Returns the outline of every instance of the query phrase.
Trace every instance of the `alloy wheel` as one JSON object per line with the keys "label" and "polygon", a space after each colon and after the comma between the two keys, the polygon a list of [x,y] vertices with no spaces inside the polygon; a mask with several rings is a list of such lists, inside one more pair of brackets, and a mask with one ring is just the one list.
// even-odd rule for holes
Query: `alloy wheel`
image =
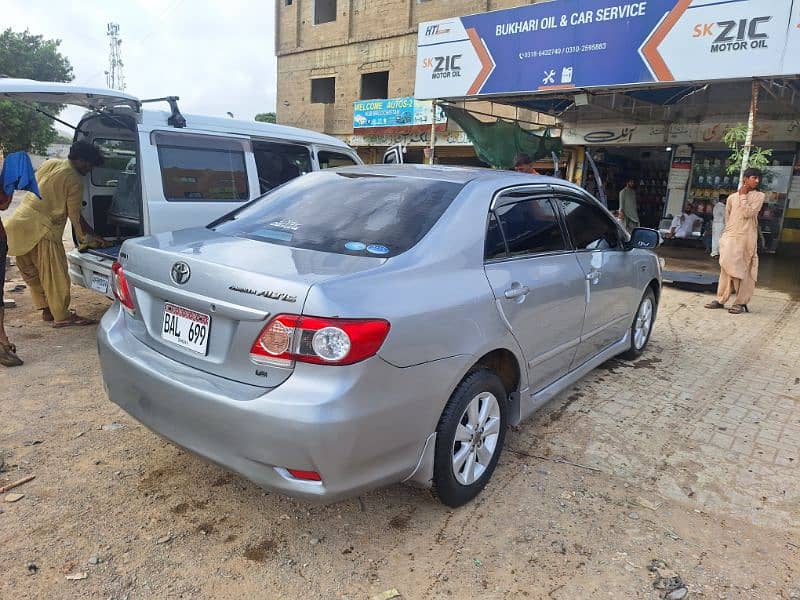
{"label": "alloy wheel", "polygon": [[461,417],[455,434],[451,452],[453,473],[457,481],[463,485],[471,485],[481,477],[491,462],[497,448],[501,421],[500,407],[497,399],[491,392],[481,392],[470,401]]}
{"label": "alloy wheel", "polygon": [[634,345],[637,350],[641,350],[647,341],[652,326],[653,316],[653,304],[650,298],[646,297],[640,306],[634,327]]}

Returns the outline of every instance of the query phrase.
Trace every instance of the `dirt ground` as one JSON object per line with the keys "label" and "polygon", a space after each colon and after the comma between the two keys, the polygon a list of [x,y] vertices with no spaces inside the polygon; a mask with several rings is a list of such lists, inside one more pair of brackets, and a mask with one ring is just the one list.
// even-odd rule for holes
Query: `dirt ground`
{"label": "dirt ground", "polygon": [[[0,486],[30,474],[36,478],[12,491],[25,495],[16,502],[0,501],[0,598],[392,598],[469,598],[800,598],[800,368],[800,314],[796,297],[776,291],[759,289],[750,314],[739,317],[699,308],[709,295],[667,288],[649,351],[636,363],[613,361],[594,371],[511,434],[492,482],[477,500],[457,511],[440,506],[424,491],[398,485],[330,506],[313,505],[267,492],[158,438],[107,400],[100,376],[93,327],[54,330],[38,319],[25,292],[7,295],[20,305],[7,311],[8,329],[26,365],[0,371]],[[99,318],[110,303],[91,291],[73,288],[77,311]],[[6,288],[20,281],[14,268]]]}

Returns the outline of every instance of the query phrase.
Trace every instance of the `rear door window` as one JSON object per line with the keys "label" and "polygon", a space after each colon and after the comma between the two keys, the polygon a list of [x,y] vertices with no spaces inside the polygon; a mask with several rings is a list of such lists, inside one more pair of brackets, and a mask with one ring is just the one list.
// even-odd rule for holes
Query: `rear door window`
{"label": "rear door window", "polygon": [[352,166],[357,164],[353,158],[345,154],[327,151],[318,151],[318,161],[321,169],[333,168],[345,166]]}
{"label": "rear door window", "polygon": [[464,186],[458,183],[407,177],[392,177],[334,171],[318,171],[296,179],[208,226],[219,233],[288,246],[344,254],[381,257],[391,257],[406,251],[420,241],[438,220]]}
{"label": "rear door window", "polygon": [[92,142],[99,148],[105,162],[102,166],[93,168],[91,172],[91,180],[93,185],[100,187],[116,187],[119,182],[120,173],[129,170],[128,165],[134,165],[136,161],[136,140],[127,140],[96,138]]}
{"label": "rear door window", "polygon": [[[563,236],[556,209],[548,198],[532,198],[511,204],[502,205],[495,210],[493,216],[499,224],[506,247],[507,257],[513,257],[563,251],[568,248]],[[493,221],[490,219],[487,243],[491,242],[495,250],[487,255],[487,259],[501,257],[497,251],[497,232],[492,231]]]}
{"label": "rear door window", "polygon": [[213,202],[224,201],[238,202],[249,198],[247,174],[245,163],[245,152],[248,148],[250,141],[199,135],[163,133],[159,132],[153,134],[157,145],[165,198],[169,201],[209,201]]}

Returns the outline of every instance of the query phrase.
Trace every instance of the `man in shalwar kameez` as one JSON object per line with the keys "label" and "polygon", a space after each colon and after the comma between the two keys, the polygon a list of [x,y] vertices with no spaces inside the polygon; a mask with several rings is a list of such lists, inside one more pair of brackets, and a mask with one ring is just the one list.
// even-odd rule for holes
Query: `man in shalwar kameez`
{"label": "man in shalwar kameez", "polygon": [[719,245],[720,265],[721,269],[717,294],[717,299],[705,305],[706,308],[715,309],[722,308],[732,295],[736,294],[733,305],[727,311],[733,314],[740,314],[745,310],[754,292],[757,280],[759,263],[757,248],[759,227],[758,216],[765,200],[765,194],[757,190],[761,182],[762,174],[758,169],[749,168],[745,171],[742,186],[739,191],[729,196],[726,203],[725,226]]}
{"label": "man in shalwar kameez", "polygon": [[103,158],[98,148],[90,143],[80,141],[72,145],[67,160],[53,159],[45,161],[35,173],[41,198],[29,192],[5,225],[8,242],[8,254],[17,257],[17,266],[30,291],[36,309],[42,311],[42,320],[53,321],[53,327],[93,324],[93,320],[82,317],[69,310],[70,300],[70,281],[66,254],[62,239],[68,217],[79,241],[84,241],[88,235],[93,235],[88,225],[81,217],[81,205],[83,198],[83,178],[94,167],[102,164]]}

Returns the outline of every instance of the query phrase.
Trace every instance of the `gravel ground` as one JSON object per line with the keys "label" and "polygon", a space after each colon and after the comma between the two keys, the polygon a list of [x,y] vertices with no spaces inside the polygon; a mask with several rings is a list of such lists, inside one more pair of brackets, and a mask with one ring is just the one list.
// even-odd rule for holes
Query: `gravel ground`
{"label": "gravel ground", "polygon": [[[25,495],[16,502],[0,501],[0,598],[392,598],[468,598],[800,598],[797,470],[800,463],[800,330],[797,301],[775,291],[758,292],[751,315],[737,317],[698,308],[709,296],[666,288],[650,351],[636,363],[612,361],[587,376],[511,434],[492,482],[477,501],[454,511],[435,503],[426,492],[399,485],[326,507],[271,494],[158,438],[106,399],[99,371],[93,327],[54,330],[38,320],[25,293],[10,294],[20,305],[8,311],[9,333],[26,365],[0,371],[0,486],[30,474],[36,478],[12,491]],[[98,319],[110,303],[90,291],[74,288],[74,308]],[[6,287],[19,282],[15,268]]]}

